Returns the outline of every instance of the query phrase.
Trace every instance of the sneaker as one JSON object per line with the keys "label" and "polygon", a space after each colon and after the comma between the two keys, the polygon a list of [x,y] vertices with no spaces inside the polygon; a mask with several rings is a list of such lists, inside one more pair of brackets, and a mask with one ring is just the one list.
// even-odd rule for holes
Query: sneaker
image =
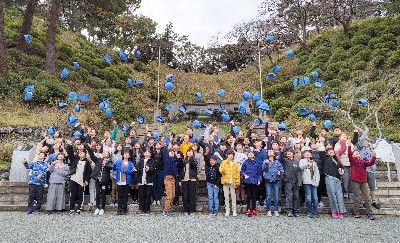
{"label": "sneaker", "polygon": [[278,217],[279,215],[278,211],[274,211],[274,216]]}
{"label": "sneaker", "polygon": [[260,203],[257,199],[256,204],[257,207],[258,205],[259,207]]}
{"label": "sneaker", "polygon": [[349,193],[349,198],[354,198],[354,194],[353,193]]}
{"label": "sneaker", "polygon": [[332,213],[332,218],[339,218],[339,214],[335,212],[336,213]]}
{"label": "sneaker", "polygon": [[96,208],[96,209],[94,212],[95,217],[97,215],[99,215],[100,209]]}
{"label": "sneaker", "polygon": [[249,209],[247,209],[246,212],[246,216],[251,217],[252,215],[252,211]]}
{"label": "sneaker", "polygon": [[81,214],[81,210],[76,210],[75,214],[81,215],[79,214]]}
{"label": "sneaker", "polygon": [[367,218],[370,220],[375,220],[375,217],[371,214],[367,214]]}
{"label": "sneaker", "polygon": [[215,216],[215,214],[210,212],[208,215],[211,216]]}
{"label": "sneaker", "polygon": [[152,204],[153,205],[155,206],[156,205],[156,201],[154,200]]}
{"label": "sneaker", "polygon": [[27,212],[28,216],[30,213],[31,215],[33,211],[29,208],[28,208]]}
{"label": "sneaker", "polygon": [[138,204],[138,200],[133,200],[132,204]]}
{"label": "sneaker", "polygon": [[380,209],[380,205],[375,202],[377,201],[373,201],[371,205],[377,209]]}
{"label": "sneaker", "polygon": [[48,184],[44,184],[44,188],[48,188],[49,185]]}
{"label": "sneaker", "polygon": [[298,212],[295,212],[294,215],[294,217],[299,218],[300,216]]}
{"label": "sneaker", "polygon": [[69,212],[70,215],[75,215],[75,211],[74,210],[70,210],[70,214]]}
{"label": "sneaker", "polygon": [[39,214],[40,210],[41,209],[37,208],[34,210],[34,214]]}
{"label": "sneaker", "polygon": [[293,217],[294,216],[292,212],[293,211],[288,211],[287,213],[287,217]]}
{"label": "sneaker", "polygon": [[229,211],[228,213],[227,211],[225,214],[226,217],[229,217],[230,215]]}
{"label": "sneaker", "polygon": [[271,211],[268,211],[267,214],[268,217],[271,217],[272,216]]}
{"label": "sneaker", "polygon": [[237,217],[237,214],[235,210],[233,213],[233,217]]}
{"label": "sneaker", "polygon": [[236,200],[236,204],[237,206],[241,206],[241,201],[240,200]]}
{"label": "sneaker", "polygon": [[346,198],[350,197],[349,196],[349,194],[348,193],[344,193],[343,197]]}
{"label": "sneaker", "polygon": [[318,208],[322,208],[325,207],[324,203],[322,201],[318,204]]}
{"label": "sneaker", "polygon": [[164,212],[164,216],[167,217],[171,217],[172,216],[170,212]]}
{"label": "sneaker", "polygon": [[160,200],[157,200],[156,203],[156,205],[161,205],[161,204]]}
{"label": "sneaker", "polygon": [[339,219],[343,219],[344,217],[345,216],[341,213],[337,213]]}
{"label": "sneaker", "polygon": [[355,218],[361,218],[361,215],[358,213],[357,213],[352,217]]}
{"label": "sneaker", "polygon": [[253,217],[254,216],[258,215],[258,212],[255,208],[252,212]]}
{"label": "sneaker", "polygon": [[266,204],[265,199],[264,201],[260,201],[260,206],[264,206]]}
{"label": "sneaker", "polygon": [[52,213],[52,211],[48,210],[46,214],[49,215],[53,214]]}
{"label": "sneaker", "polygon": [[310,214],[307,214],[307,217],[310,218],[314,218],[314,215]]}
{"label": "sneaker", "polygon": [[319,218],[319,214],[314,214],[314,218]]}
{"label": "sneaker", "polygon": [[102,209],[100,210],[98,215],[100,216],[104,215],[104,209]]}

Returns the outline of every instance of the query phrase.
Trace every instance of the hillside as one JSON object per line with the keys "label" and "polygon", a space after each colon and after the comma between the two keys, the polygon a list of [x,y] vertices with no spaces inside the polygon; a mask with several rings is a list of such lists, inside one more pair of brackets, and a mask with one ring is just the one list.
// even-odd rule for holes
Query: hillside
{"label": "hillside", "polygon": [[[351,124],[342,111],[350,110],[354,123],[361,126],[368,108],[355,106],[355,100],[367,96],[372,111],[374,106],[382,106],[379,118],[385,137],[400,140],[400,133],[397,129],[400,111],[400,98],[390,96],[394,86],[400,82],[400,48],[400,18],[377,18],[352,23],[348,39],[344,37],[341,30],[329,30],[313,38],[308,42],[307,51],[294,46],[296,55],[290,59],[286,58],[283,50],[275,55],[275,60],[282,68],[273,81],[264,81],[264,98],[270,107],[274,121],[284,121],[291,127],[308,127],[310,123],[307,118],[298,116],[297,108],[306,107],[317,116],[319,122],[329,118],[336,124],[350,129]],[[16,49],[19,28],[22,20],[18,17],[4,19],[10,65],[10,74],[8,80],[0,84],[0,93],[3,97],[0,102],[0,126],[11,125],[39,126],[43,125],[62,124],[75,103],[70,103],[68,108],[60,111],[57,107],[58,102],[68,102],[68,93],[72,91],[90,94],[90,99],[82,113],[76,116],[90,124],[97,124],[111,121],[97,107],[102,98],[109,98],[116,119],[120,122],[127,122],[140,113],[150,118],[156,106],[157,94],[157,62],[146,66],[131,55],[126,62],[120,61],[119,52],[89,42],[82,36],[75,33],[60,30],[56,41],[58,57],[57,65],[59,72],[66,67],[70,69],[70,75],[63,80],[59,75],[50,75],[42,71],[45,49],[45,29],[43,20],[35,18],[31,35],[33,40],[27,54]],[[203,102],[209,99],[217,100],[216,91],[221,88],[225,90],[225,96],[221,101],[240,101],[243,90],[254,92],[259,90],[259,80],[256,66],[250,66],[241,71],[211,75],[181,72],[162,66],[160,75],[161,87],[161,108],[174,101],[187,102],[194,101],[194,92],[203,93]],[[319,77],[325,84],[321,89],[315,88],[312,82],[295,90],[293,83],[294,77],[311,76],[311,71],[318,71]],[[332,92],[340,107],[335,111],[325,107],[317,100],[328,92]],[[23,89],[30,84],[35,84],[34,99],[30,102],[24,102],[23,97]],[[165,76],[170,73],[174,74],[175,86],[174,91],[166,91],[163,87]],[[127,78],[143,80],[142,88],[126,86]],[[265,59],[263,63],[263,78],[275,66]],[[106,63],[101,59],[105,53],[111,53],[114,60],[110,63]],[[375,115],[365,118],[365,124],[375,127]],[[80,68],[75,71],[72,64],[73,60],[79,62]],[[371,131],[377,134],[377,129]]]}

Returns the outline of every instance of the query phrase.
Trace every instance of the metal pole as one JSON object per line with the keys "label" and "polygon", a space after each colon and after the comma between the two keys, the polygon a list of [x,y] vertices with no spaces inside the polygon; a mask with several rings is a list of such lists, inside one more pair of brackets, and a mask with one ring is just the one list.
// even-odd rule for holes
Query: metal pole
{"label": "metal pole", "polygon": [[[159,109],[160,95],[160,64],[161,48],[161,44],[159,45],[158,58],[158,82],[157,87],[158,91],[157,96],[157,113]],[[158,115],[160,115],[159,113]]]}
{"label": "metal pole", "polygon": [[260,85],[260,96],[262,100],[263,98],[263,93],[262,78],[262,74],[261,59],[260,43],[259,39],[258,42],[258,51],[259,57],[258,55],[259,69]]}

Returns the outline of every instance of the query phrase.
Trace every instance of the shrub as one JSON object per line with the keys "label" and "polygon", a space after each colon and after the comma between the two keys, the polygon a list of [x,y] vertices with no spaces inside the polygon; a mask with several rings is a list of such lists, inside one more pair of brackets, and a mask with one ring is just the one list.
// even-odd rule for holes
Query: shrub
{"label": "shrub", "polygon": [[387,59],[386,64],[388,67],[392,68],[396,67],[400,65],[400,50],[399,50],[392,52],[389,58]]}
{"label": "shrub", "polygon": [[363,70],[367,67],[367,63],[364,61],[358,61],[360,62],[353,63],[352,68],[352,70]]}
{"label": "shrub", "polygon": [[360,35],[355,35],[351,40],[352,45],[359,45],[359,44],[363,45],[367,45],[369,41],[371,38],[371,36],[370,35],[362,34]]}

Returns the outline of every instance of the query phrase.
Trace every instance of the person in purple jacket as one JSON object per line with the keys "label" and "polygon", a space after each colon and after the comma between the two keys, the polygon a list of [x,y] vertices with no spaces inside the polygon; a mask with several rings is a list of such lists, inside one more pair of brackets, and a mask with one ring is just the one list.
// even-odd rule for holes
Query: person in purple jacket
{"label": "person in purple jacket", "polygon": [[[258,212],[257,213],[256,206],[256,202],[257,186],[259,186],[262,180],[261,170],[261,166],[255,159],[254,152],[249,152],[247,160],[243,164],[241,168],[241,175],[243,179],[242,182],[245,187],[245,191],[247,196],[246,201],[247,205],[246,216],[250,217],[252,216],[256,216]],[[249,206],[251,202],[251,207]]]}
{"label": "person in purple jacket", "polygon": [[275,154],[273,150],[268,150],[268,159],[263,163],[262,168],[263,175],[265,180],[266,190],[266,206],[267,216],[272,216],[270,204],[271,204],[271,199],[272,189],[274,192],[274,216],[279,216],[278,210],[279,200],[279,186],[280,176],[284,174],[284,169],[281,163],[276,159]]}

